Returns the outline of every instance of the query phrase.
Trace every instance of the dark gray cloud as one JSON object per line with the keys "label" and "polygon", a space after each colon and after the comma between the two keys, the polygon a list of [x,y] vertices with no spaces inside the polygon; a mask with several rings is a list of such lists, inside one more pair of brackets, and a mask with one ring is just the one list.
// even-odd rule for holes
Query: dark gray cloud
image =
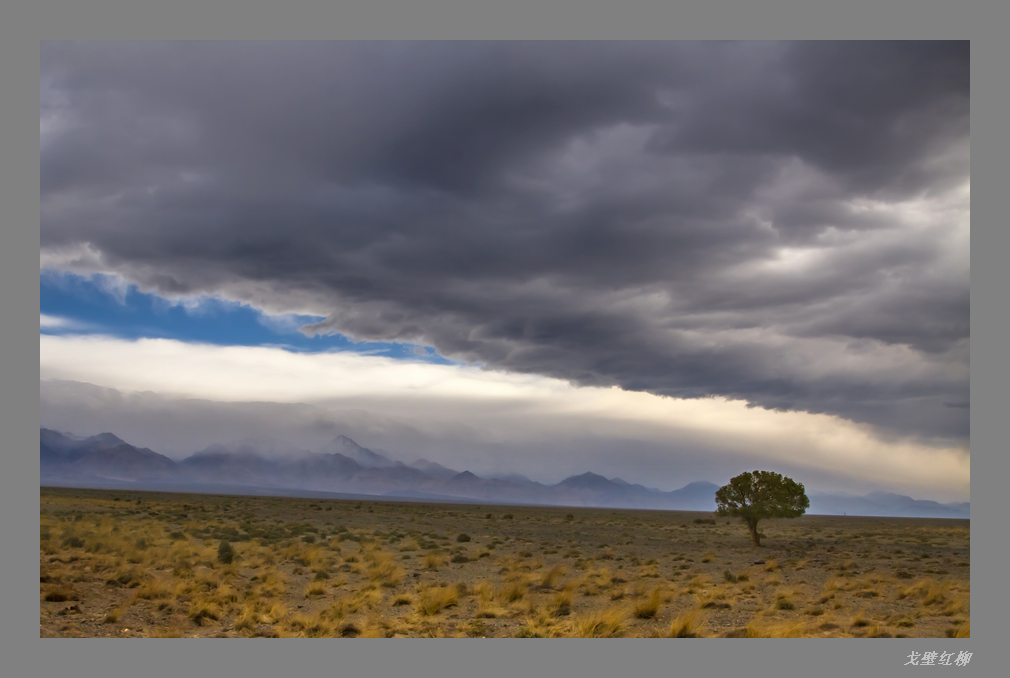
{"label": "dark gray cloud", "polygon": [[43,43],[41,57],[41,245],[44,252],[89,242],[109,269],[163,294],[221,293],[276,310],[313,310],[328,317],[313,331],[340,331],[359,338],[429,342],[444,354],[494,367],[672,396],[744,398],[758,406],[837,414],[900,434],[967,439],[969,409],[946,404],[968,402],[969,310],[969,48],[966,42],[784,43]]}

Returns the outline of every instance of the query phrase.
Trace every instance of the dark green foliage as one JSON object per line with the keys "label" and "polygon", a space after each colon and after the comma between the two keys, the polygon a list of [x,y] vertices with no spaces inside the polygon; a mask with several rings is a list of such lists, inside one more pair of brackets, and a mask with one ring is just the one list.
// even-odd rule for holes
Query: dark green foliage
{"label": "dark green foliage", "polygon": [[236,554],[231,544],[227,541],[221,541],[219,546],[217,560],[224,564],[231,564],[234,560]]}
{"label": "dark green foliage", "polygon": [[467,542],[471,541],[471,540],[470,536],[464,533],[462,533],[457,536],[456,541],[459,542]]}
{"label": "dark green foliage", "polygon": [[787,477],[768,471],[756,471],[741,474],[732,479],[730,483],[717,491],[715,497],[719,516],[740,516],[747,525],[755,545],[760,546],[760,534],[757,528],[758,522],[763,519],[774,518],[795,518],[804,514],[809,505],[804,486]]}

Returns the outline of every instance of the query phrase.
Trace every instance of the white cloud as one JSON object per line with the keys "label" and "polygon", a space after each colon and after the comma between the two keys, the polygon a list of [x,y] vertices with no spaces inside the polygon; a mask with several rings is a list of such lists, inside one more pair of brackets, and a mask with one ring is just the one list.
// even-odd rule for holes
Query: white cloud
{"label": "white cloud", "polygon": [[65,329],[73,323],[68,319],[60,317],[48,315],[40,313],[40,328],[55,329]]}
{"label": "white cloud", "polygon": [[294,334],[299,332],[302,326],[310,322],[318,322],[325,318],[322,316],[309,316],[307,321],[305,316],[301,316],[292,313],[275,315],[261,312],[257,317],[257,322],[273,332],[280,334]]}
{"label": "white cloud", "polygon": [[94,327],[88,323],[64,317],[51,315],[40,313],[40,330],[47,330],[52,331],[56,330],[84,332]]}
{"label": "white cloud", "polygon": [[774,412],[719,398],[683,400],[606,388],[575,387],[564,381],[539,376],[498,373],[463,365],[440,365],[344,352],[305,354],[267,347],[223,347],[157,339],[125,340],[100,336],[40,336],[40,379],[90,383],[128,393],[150,392],[176,399],[202,399],[224,403],[311,403],[324,407],[371,412],[436,437],[463,430],[479,445],[567,450],[572,456],[572,439],[603,438],[672,451],[684,446],[707,449],[710,455],[800,468],[858,483],[875,482],[920,495],[968,498],[970,483],[970,460],[966,450],[933,448],[909,441],[884,441],[869,428],[830,415]]}

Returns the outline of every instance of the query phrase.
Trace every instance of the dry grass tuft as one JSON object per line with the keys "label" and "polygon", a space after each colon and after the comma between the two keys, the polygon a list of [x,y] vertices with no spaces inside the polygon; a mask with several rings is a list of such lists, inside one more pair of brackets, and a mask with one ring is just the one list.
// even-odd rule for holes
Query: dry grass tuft
{"label": "dry grass tuft", "polygon": [[435,570],[440,567],[445,563],[445,559],[440,554],[430,551],[425,556],[422,562],[423,569],[431,570]]}
{"label": "dry grass tuft", "polygon": [[203,625],[206,620],[210,620],[217,621],[222,617],[223,613],[220,606],[212,600],[201,599],[192,602],[189,607],[188,616],[192,621],[198,625]]}
{"label": "dry grass tuft", "polygon": [[673,638],[693,638],[702,637],[704,622],[700,610],[696,609],[680,615],[672,621],[667,633],[666,637]]}
{"label": "dry grass tuft", "polygon": [[135,596],[139,599],[148,600],[163,599],[171,597],[172,593],[166,584],[160,579],[151,579],[140,586],[137,590]]}
{"label": "dry grass tuft", "polygon": [[523,599],[527,591],[527,585],[525,581],[519,580],[504,584],[494,589],[494,598],[498,601],[504,603],[511,603]]}
{"label": "dry grass tuft", "polygon": [[541,578],[539,586],[542,588],[554,588],[558,580],[568,572],[567,567],[562,564],[557,564],[544,574]]}
{"label": "dry grass tuft", "polygon": [[388,588],[393,588],[402,582],[404,575],[404,570],[398,566],[389,558],[377,560],[368,572],[369,580]]}
{"label": "dry grass tuft", "polygon": [[852,627],[859,628],[866,627],[871,623],[867,620],[864,612],[860,611],[853,617],[850,623]]}
{"label": "dry grass tuft", "polygon": [[713,586],[713,583],[710,577],[706,574],[700,574],[694,576],[688,583],[688,593],[693,593],[699,589],[707,589]]}
{"label": "dry grass tuft", "polygon": [[446,608],[456,605],[458,598],[457,588],[448,586],[442,586],[428,587],[424,586],[419,588],[418,593],[418,599],[415,605],[416,610],[421,614],[427,616],[434,615]]}
{"label": "dry grass tuft", "polygon": [[811,635],[807,624],[802,620],[787,620],[779,622],[762,622],[757,620],[753,620],[746,626],[746,637],[751,638],[789,638],[808,637]]}
{"label": "dry grass tuft", "polygon": [[943,615],[948,616],[952,616],[968,612],[970,604],[970,600],[968,596],[960,596],[958,597],[947,601],[942,611]]}
{"label": "dry grass tuft", "polygon": [[627,612],[623,609],[616,609],[611,608],[600,610],[576,617],[572,623],[571,632],[574,637],[585,638],[598,638],[621,637],[627,621]]}
{"label": "dry grass tuft", "polygon": [[926,577],[915,584],[901,590],[898,595],[899,600],[909,597],[920,598],[920,605],[929,606],[945,601],[948,594],[951,588],[951,583],[947,581],[936,582],[932,578]]}
{"label": "dry grass tuft", "polygon": [[494,602],[489,600],[480,600],[475,615],[475,619],[483,619],[487,618],[491,619],[509,616],[510,612]]}
{"label": "dry grass tuft", "polygon": [[645,619],[651,619],[655,617],[662,601],[662,597],[659,588],[653,590],[652,594],[647,598],[638,601],[635,604],[632,611],[636,618]]}
{"label": "dry grass tuft", "polygon": [[796,605],[789,598],[784,596],[781,596],[776,599],[775,609],[780,610],[796,610]]}
{"label": "dry grass tuft", "polygon": [[362,609],[373,609],[382,601],[382,593],[374,589],[364,589],[356,594],[347,604],[347,608],[351,613],[355,613]]}
{"label": "dry grass tuft", "polygon": [[326,594],[327,588],[324,582],[318,581],[314,581],[309,584],[304,593],[305,598],[309,598],[315,596],[321,596]]}
{"label": "dry grass tuft", "polygon": [[546,604],[544,609],[546,613],[553,617],[567,616],[571,613],[572,595],[570,591],[561,591],[553,596],[550,601]]}
{"label": "dry grass tuft", "polygon": [[300,614],[290,618],[287,624],[288,629],[294,632],[295,637],[314,638],[335,637],[337,630],[336,626],[330,621],[321,615],[312,616]]}
{"label": "dry grass tuft", "polygon": [[115,624],[126,610],[128,606],[120,606],[113,609],[106,614],[103,619],[103,623],[110,624]]}

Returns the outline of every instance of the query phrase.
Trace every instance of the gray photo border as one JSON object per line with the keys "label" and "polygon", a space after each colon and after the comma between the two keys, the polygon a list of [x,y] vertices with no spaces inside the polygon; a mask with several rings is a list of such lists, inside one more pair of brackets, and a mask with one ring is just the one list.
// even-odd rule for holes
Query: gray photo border
{"label": "gray photo border", "polygon": [[[997,360],[1000,331],[1006,331],[1007,315],[998,311],[1001,276],[1006,284],[1007,231],[990,199],[983,204],[981,242],[975,261],[984,281],[972,300],[984,311],[973,320],[972,333],[983,339],[973,347],[979,369],[972,374],[972,422],[982,465],[976,488],[972,579],[981,594],[973,602],[976,637],[969,639],[719,639],[653,641],[646,639],[521,641],[502,639],[406,639],[392,643],[366,639],[294,640],[266,643],[249,640],[183,641],[88,639],[42,640],[28,622],[39,608],[32,581],[36,567],[35,478],[35,338],[29,332],[39,294],[33,278],[39,214],[36,147],[30,129],[41,39],[502,39],[807,39],[972,39],[972,76],[982,84],[974,88],[972,122],[988,133],[1006,96],[1004,61],[998,57],[996,30],[1009,24],[1007,11],[994,2],[955,3],[900,1],[817,4],[789,1],[677,3],[647,2],[589,3],[566,0],[533,3],[397,2],[245,2],[226,0],[140,5],[123,1],[52,2],[43,0],[5,9],[0,49],[4,94],[0,271],[4,322],[0,324],[3,472],[0,476],[4,546],[1,550],[3,673],[13,676],[372,676],[619,676],[713,676],[998,675],[997,652],[1003,625],[994,623],[1008,596],[996,580],[1006,542],[998,520],[1006,500],[996,484],[1006,476],[1007,461],[998,444],[1006,430],[1007,361]],[[991,165],[1006,165],[1006,135],[988,134],[979,156],[984,195],[1006,199],[1005,183],[996,188]],[[974,653],[967,667],[905,667],[908,653],[932,650]]]}

